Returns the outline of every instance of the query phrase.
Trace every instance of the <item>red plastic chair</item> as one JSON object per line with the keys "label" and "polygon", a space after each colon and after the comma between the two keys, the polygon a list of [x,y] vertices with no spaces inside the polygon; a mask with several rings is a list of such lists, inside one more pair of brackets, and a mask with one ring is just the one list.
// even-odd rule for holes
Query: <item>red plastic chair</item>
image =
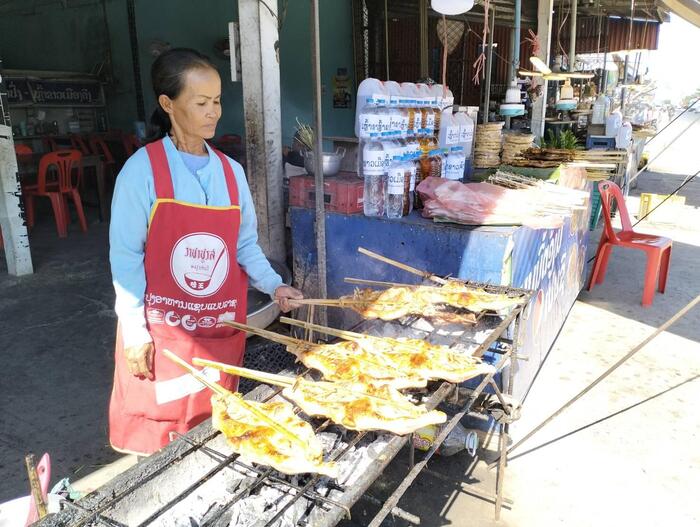
{"label": "red plastic chair", "polygon": [[122,137],[122,141],[125,153],[127,157],[132,156],[142,145],[135,134],[123,134]]}
{"label": "red plastic chair", "polygon": [[96,135],[92,135],[89,139],[90,146],[93,154],[102,156],[104,161],[106,165],[114,165],[115,161],[114,157],[111,152],[107,144],[103,138]]}
{"label": "red plastic chair", "polygon": [[43,136],[42,140],[44,147],[45,151],[50,152],[68,149],[72,148],[72,142],[69,136],[57,136]]}
{"label": "red plastic chair", "polygon": [[[70,220],[67,204],[67,198],[72,197],[76,209],[82,231],[87,232],[87,223],[77,186],[81,178],[82,166],[82,154],[76,150],[62,150],[49,153],[42,157],[39,164],[37,184],[24,187],[22,191],[24,196],[27,214],[27,221],[30,228],[34,226],[34,196],[48,197],[52,204],[59,237],[67,237],[67,227]],[[73,175],[77,174],[75,181]],[[55,170],[49,170],[55,166]]]}
{"label": "red plastic chair", "polygon": [[[604,280],[609,258],[614,246],[643,250],[647,256],[647,262],[642,300],[642,306],[649,306],[653,303],[654,291],[658,283],[658,291],[664,294],[669,270],[672,247],[672,240],[665,237],[639,233],[633,230],[621,189],[615,184],[609,181],[603,181],[598,184],[605,222],[604,232],[601,237],[596,254],[593,268],[588,286],[589,291],[597,284],[602,284]],[[613,200],[617,202],[619,214],[623,229],[617,233],[613,228],[611,218],[611,208]]]}
{"label": "red plastic chair", "polygon": [[70,138],[71,142],[71,148],[75,150],[79,150],[83,155],[89,155],[92,153],[88,145],[83,137],[77,134],[71,134]]}
{"label": "red plastic chair", "polygon": [[15,143],[14,148],[16,155],[29,155],[33,154],[33,152],[32,148],[28,146],[28,145]]}

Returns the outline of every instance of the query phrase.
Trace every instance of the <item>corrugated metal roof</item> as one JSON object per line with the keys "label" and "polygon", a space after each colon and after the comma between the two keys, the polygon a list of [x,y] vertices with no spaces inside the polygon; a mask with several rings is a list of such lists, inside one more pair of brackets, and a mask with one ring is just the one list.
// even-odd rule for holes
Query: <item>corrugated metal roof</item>
{"label": "corrugated metal roof", "polygon": [[[576,39],[576,53],[614,52],[629,49],[648,49],[653,50],[657,49],[660,23],[652,21],[634,21],[632,25],[631,46],[629,45],[630,27],[629,19],[613,18],[607,18],[602,21],[602,29],[599,40],[598,17],[579,17],[577,22]],[[564,27],[559,38],[565,50],[568,54],[569,27]],[[552,53],[556,55],[557,43],[556,27],[552,37]]]}

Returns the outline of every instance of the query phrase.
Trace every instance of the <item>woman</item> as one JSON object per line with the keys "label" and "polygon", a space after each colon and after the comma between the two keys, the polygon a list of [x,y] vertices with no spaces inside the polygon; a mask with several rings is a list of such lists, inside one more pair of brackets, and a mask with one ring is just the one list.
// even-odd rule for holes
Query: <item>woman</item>
{"label": "woman", "polygon": [[[115,356],[115,376],[109,414],[111,446],[119,451],[148,455],[170,442],[172,432],[184,433],[211,415],[209,392],[160,353],[167,348],[189,362],[194,356],[241,365],[245,346],[245,335],[222,323],[233,320],[245,323],[248,276],[256,288],[272,295],[285,312],[296,306],[293,300],[303,298],[299,291],[282,283],[257,244],[257,225],[251,195],[241,166],[205,142],[214,136],[221,113],[221,79],[209,59],[192,49],[173,49],[159,56],[152,66],[152,81],[158,105],[151,119],[154,130],[151,142],[128,159],[118,177],[113,198],[110,231],[110,257],[119,323]],[[239,379],[206,369],[204,374],[234,391]]]}

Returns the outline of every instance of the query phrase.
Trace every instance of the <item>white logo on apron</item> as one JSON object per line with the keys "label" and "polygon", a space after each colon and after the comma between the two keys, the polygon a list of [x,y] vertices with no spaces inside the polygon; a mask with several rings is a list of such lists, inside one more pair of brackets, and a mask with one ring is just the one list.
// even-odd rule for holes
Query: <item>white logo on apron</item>
{"label": "white logo on apron", "polygon": [[221,288],[229,272],[229,254],[228,249],[223,239],[213,234],[200,232],[187,235],[179,239],[172,250],[170,264],[172,276],[180,288],[185,292],[198,297],[205,297],[213,295]]}

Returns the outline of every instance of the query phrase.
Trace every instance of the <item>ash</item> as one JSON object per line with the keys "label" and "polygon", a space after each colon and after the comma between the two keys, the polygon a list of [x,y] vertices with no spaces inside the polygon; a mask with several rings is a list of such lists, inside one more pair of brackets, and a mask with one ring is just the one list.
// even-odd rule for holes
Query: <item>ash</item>
{"label": "ash", "polygon": [[[279,510],[291,502],[294,498],[296,491],[290,491],[281,486],[263,486],[259,493],[237,502],[231,508],[232,514],[229,522],[230,527],[258,527],[267,526]],[[303,516],[308,506],[307,500],[302,497],[286,509],[282,517],[269,527],[294,527]]]}
{"label": "ash", "polygon": [[[268,480],[263,485],[255,486],[257,474],[237,464],[232,464],[204,483],[185,499],[152,524],[161,527],[197,527],[201,525],[228,525],[232,527],[296,527],[301,524],[311,525],[327,513],[331,505],[303,496],[294,501],[300,492],[296,489]],[[337,480],[319,477],[312,490],[322,496],[338,501],[342,497],[343,489],[352,487],[372,464],[377,462],[386,446],[393,436],[389,434],[367,433],[356,445],[349,447],[350,442],[357,434],[334,426],[316,435],[323,446],[325,460],[337,459],[340,474]],[[313,478],[313,473],[289,476],[273,471],[273,475],[301,488]],[[220,435],[210,443],[210,447],[227,456],[233,452]],[[283,516],[273,523],[268,523],[284,508]],[[242,457],[239,462],[249,465],[253,464]],[[217,517],[221,519],[210,524]],[[264,465],[256,468],[265,469]]]}

